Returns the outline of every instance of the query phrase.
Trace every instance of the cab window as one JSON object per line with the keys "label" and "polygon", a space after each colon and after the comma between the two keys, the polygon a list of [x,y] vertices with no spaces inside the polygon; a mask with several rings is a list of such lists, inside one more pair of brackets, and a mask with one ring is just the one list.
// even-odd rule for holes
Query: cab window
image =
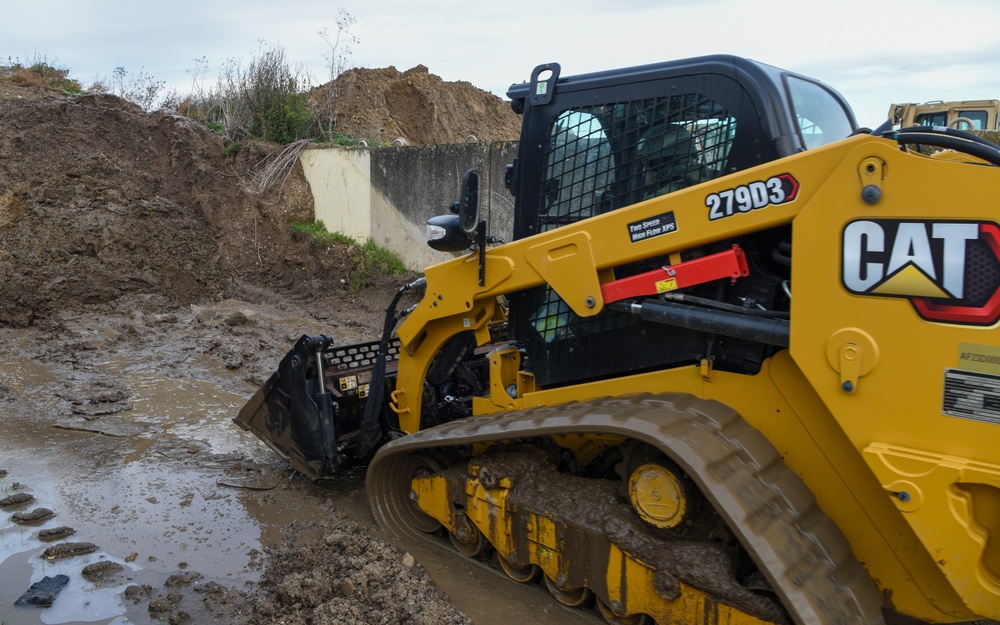
{"label": "cab window", "polygon": [[853,131],[851,119],[837,98],[825,87],[817,83],[792,75],[786,75],[786,80],[803,145],[808,149],[819,147],[850,136]]}
{"label": "cab window", "polygon": [[716,102],[698,94],[667,97],[569,109],[556,116],[550,127],[545,155],[545,172],[541,192],[537,230],[545,231],[711,179],[724,173],[736,133],[736,118]]}

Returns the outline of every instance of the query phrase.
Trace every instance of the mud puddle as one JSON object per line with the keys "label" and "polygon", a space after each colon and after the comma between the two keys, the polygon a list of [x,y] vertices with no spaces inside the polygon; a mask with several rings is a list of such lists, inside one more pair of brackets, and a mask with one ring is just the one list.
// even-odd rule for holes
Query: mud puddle
{"label": "mud puddle", "polygon": [[[0,511],[0,622],[10,625],[101,623],[255,623],[245,599],[259,589],[267,560],[265,550],[292,537],[302,541],[329,539],[341,522],[354,523],[363,532],[385,539],[371,521],[363,491],[363,469],[317,485],[303,479],[262,443],[230,421],[256,387],[251,379],[273,367],[291,336],[274,339],[277,348],[251,355],[251,347],[263,345],[274,330],[254,316],[232,328],[222,311],[215,326],[184,315],[171,320],[71,317],[54,331],[0,331],[0,471],[0,499],[15,493],[30,493],[32,501]],[[369,558],[398,559],[408,550],[452,604],[480,625],[523,623],[598,623],[596,616],[560,607],[541,587],[514,584],[499,571],[464,559],[445,546],[398,544],[398,554],[375,549]],[[36,581],[62,574],[70,579],[50,608],[14,606],[14,602]],[[354,597],[361,623],[368,607],[406,587],[396,581],[368,589],[374,598]],[[87,542],[97,547],[94,552],[55,560],[45,558],[47,547]],[[278,552],[293,573],[300,564],[305,581],[324,578],[309,571],[309,553]],[[12,522],[14,513],[48,509],[54,516],[29,527]],[[106,579],[85,580],[83,569],[103,563],[117,571]],[[40,540],[39,533],[66,526],[75,532],[51,543]],[[220,355],[233,355],[245,365],[232,368]],[[219,327],[235,341],[218,340]]]}
{"label": "mud puddle", "polygon": [[[0,623],[158,622],[133,606],[121,596],[128,585],[162,586],[169,577],[183,571],[197,572],[198,577],[244,589],[259,580],[261,548],[284,537],[284,530],[294,518],[322,518],[331,514],[331,506],[351,508],[361,501],[359,483],[344,482],[324,487],[323,492],[297,475],[262,444],[230,422],[251,388],[219,363],[193,356],[188,367],[171,378],[154,370],[163,353],[136,359],[133,355],[117,353],[86,359],[71,351],[62,363],[5,352],[0,363],[0,442],[0,498],[23,492],[31,500],[0,510]],[[36,581],[63,574],[70,578],[51,608],[13,606],[16,599]],[[49,546],[38,535],[58,527],[72,528],[73,533],[55,544],[86,541],[99,547],[94,553],[52,561],[44,556]],[[80,575],[86,566],[105,560],[123,567],[113,580],[94,584]],[[50,516],[30,525],[16,524],[14,515],[48,509]],[[7,332],[5,346],[35,344],[37,337]]]}

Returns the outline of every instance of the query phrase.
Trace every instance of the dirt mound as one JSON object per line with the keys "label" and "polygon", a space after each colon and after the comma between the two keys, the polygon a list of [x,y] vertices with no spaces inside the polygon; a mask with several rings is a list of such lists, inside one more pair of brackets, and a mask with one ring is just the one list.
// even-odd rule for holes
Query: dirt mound
{"label": "dirt mound", "polygon": [[[113,95],[87,95],[71,98],[16,84],[0,71],[0,273],[6,288],[0,302],[0,325],[24,326],[60,310],[111,301],[126,294],[155,294],[177,304],[194,304],[226,297],[246,297],[246,285],[274,287],[299,299],[317,299],[314,309],[334,318],[355,314],[357,302],[389,299],[345,297],[344,279],[352,268],[349,250],[341,249],[322,255],[289,232],[286,220],[312,218],[312,197],[298,165],[282,187],[262,196],[249,192],[248,173],[268,160],[268,149],[245,146],[234,156],[224,156],[221,137],[189,119],[164,111],[149,113]],[[379,137],[387,142],[402,136],[410,144],[462,142],[472,135],[481,141],[517,138],[519,122],[506,102],[465,82],[446,83],[420,65],[402,74],[394,68],[352,70],[310,95],[314,106],[332,92],[336,94],[338,129],[355,136]],[[382,293],[392,293],[399,283],[381,285]]]}
{"label": "dirt mound", "polygon": [[[298,166],[280,188],[261,195],[249,191],[248,173],[268,159],[268,150],[246,147],[227,157],[220,137],[190,119],[161,111],[149,113],[112,95],[86,95],[72,98],[10,84],[0,72],[0,277],[4,285],[0,302],[0,327],[25,327],[38,340],[6,344],[11,362],[44,361],[50,366],[97,370],[129,350],[147,350],[136,361],[149,362],[171,353],[170,362],[185,363],[196,353],[252,379],[265,377],[307,322],[324,332],[378,336],[386,303],[407,275],[352,296],[343,280],[351,269],[349,247],[322,252],[290,233],[286,219],[312,217],[312,198]],[[389,622],[468,622],[468,618],[451,607],[422,570],[397,550],[354,528],[324,531],[322,544],[287,543],[268,553],[269,563],[262,591],[234,602],[188,614],[192,623],[207,622],[204,612],[230,614],[213,622],[240,622],[248,600],[259,615],[288,617],[285,622],[334,623]],[[442,86],[437,78],[414,69],[403,82],[390,80],[384,94],[390,115],[410,142],[454,141],[474,133],[481,140],[510,137],[495,122],[493,110],[510,112],[498,99]],[[103,387],[91,395],[70,398],[87,430],[108,433],[120,425],[138,426],[108,411],[129,412],[128,393],[110,393]],[[65,422],[66,405],[34,416],[39,432]],[[173,612],[172,597],[185,594],[170,587],[162,598],[146,594],[150,610]],[[471,111],[482,112],[482,124],[457,120]],[[17,389],[0,384],[0,400],[14,399]],[[197,377],[205,372],[183,371],[177,377]],[[413,104],[396,110],[399,101]]]}
{"label": "dirt mound", "polygon": [[[404,623],[435,625],[447,623],[470,623],[469,618],[450,605],[442,592],[433,584],[423,567],[415,562],[412,556],[395,547],[367,536],[356,523],[346,520],[319,537],[303,544],[291,539],[267,549],[268,566],[258,592],[250,597],[255,614],[263,620],[280,620],[291,625],[299,623],[317,625],[331,624]],[[299,533],[307,535],[311,528],[306,524]]]}
{"label": "dirt mound", "polygon": [[238,158],[224,156],[221,138],[204,127],[180,116],[147,112],[111,95],[88,95],[70,99],[59,96],[0,98],[0,271],[5,287],[0,303],[0,324],[22,326],[53,312],[111,300],[129,293],[155,293],[181,305],[211,300],[231,293],[239,280],[271,282],[293,270],[305,281],[324,273],[334,285],[345,275],[344,258],[324,268],[306,243],[291,236],[285,218],[311,218],[311,196],[301,175],[292,177],[282,192],[263,197],[244,191],[245,172],[264,154],[245,149]]}
{"label": "dirt mound", "polygon": [[[22,325],[57,302],[64,306],[113,299],[117,293],[134,287],[154,289],[176,299],[192,301],[214,295],[222,274],[214,234],[206,225],[197,189],[211,184],[212,173],[206,166],[212,141],[194,126],[162,117],[146,117],[104,97],[89,97],[70,102],[50,99],[7,106],[0,110],[0,126],[17,129],[0,137],[0,155],[5,183],[0,201],[0,217],[4,242],[0,267],[6,286],[16,296],[0,302],[0,321]],[[170,172],[190,169],[191,173],[180,180]]]}
{"label": "dirt mound", "polygon": [[401,73],[394,67],[379,69],[355,69],[344,72],[336,81],[313,90],[309,95],[310,106],[326,118],[336,118],[336,129],[341,133],[381,143],[392,142],[400,137],[410,144],[445,144],[472,141],[510,141],[519,139],[520,119],[503,100],[466,82],[445,82],[421,64]]}

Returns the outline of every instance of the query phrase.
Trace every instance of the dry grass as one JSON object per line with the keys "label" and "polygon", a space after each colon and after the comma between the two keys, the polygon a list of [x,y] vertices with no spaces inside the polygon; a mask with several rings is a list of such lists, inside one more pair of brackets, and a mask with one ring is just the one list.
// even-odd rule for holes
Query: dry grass
{"label": "dry grass", "polygon": [[27,87],[37,87],[60,93],[79,94],[83,89],[81,84],[76,80],[69,78],[69,68],[57,67],[43,58],[38,58],[26,65],[22,64],[17,60],[9,59],[8,72],[13,82],[19,85]]}

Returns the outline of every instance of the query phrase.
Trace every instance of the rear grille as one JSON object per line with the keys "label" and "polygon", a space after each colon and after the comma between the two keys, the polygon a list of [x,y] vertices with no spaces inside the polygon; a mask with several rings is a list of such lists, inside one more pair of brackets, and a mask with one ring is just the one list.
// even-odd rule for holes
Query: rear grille
{"label": "rear grille", "polygon": [[[331,373],[364,369],[373,367],[378,353],[379,341],[373,341],[353,345],[332,347],[324,352],[324,362],[326,370]],[[398,337],[390,340],[386,359],[387,363],[398,361],[400,345]]]}

